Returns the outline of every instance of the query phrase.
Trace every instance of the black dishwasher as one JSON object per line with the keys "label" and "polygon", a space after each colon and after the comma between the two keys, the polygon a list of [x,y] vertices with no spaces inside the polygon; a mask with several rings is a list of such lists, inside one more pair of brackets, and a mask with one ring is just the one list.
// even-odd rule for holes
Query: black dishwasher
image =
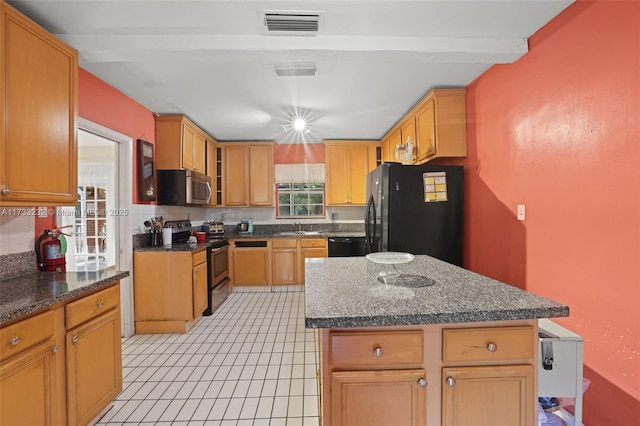
{"label": "black dishwasher", "polygon": [[365,239],[365,237],[328,237],[328,257],[339,257],[362,256],[367,255],[367,249]]}

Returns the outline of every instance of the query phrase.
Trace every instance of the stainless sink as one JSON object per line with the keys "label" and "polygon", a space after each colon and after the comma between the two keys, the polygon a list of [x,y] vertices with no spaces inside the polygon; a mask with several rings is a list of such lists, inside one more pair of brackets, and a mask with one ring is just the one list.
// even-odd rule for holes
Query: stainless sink
{"label": "stainless sink", "polygon": [[291,231],[289,232],[280,232],[276,234],[278,235],[285,236],[314,235],[320,235],[323,233],[319,231]]}

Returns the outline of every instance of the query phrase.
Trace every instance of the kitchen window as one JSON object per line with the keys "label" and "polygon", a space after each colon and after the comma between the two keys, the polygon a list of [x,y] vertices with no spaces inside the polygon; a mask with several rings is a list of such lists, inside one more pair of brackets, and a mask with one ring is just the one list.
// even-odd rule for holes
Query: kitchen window
{"label": "kitchen window", "polygon": [[324,206],[325,189],[324,176],[324,164],[293,164],[289,165],[276,165],[276,182],[277,218],[324,217],[325,213]]}

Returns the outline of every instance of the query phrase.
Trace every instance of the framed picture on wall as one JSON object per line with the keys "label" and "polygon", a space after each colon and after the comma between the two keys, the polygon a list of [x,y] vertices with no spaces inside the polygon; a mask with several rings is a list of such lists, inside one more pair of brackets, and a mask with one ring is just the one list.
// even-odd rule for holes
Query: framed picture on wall
{"label": "framed picture on wall", "polygon": [[145,202],[156,201],[154,159],[154,148],[153,144],[142,139],[137,139],[137,146],[138,168],[137,172],[138,176],[138,197],[139,201]]}

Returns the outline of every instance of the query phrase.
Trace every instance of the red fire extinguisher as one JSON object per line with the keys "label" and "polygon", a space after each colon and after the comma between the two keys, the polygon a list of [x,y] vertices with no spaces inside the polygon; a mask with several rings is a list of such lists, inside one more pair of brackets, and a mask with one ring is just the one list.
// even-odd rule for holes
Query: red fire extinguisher
{"label": "red fire extinguisher", "polygon": [[53,272],[66,272],[66,260],[65,256],[66,250],[66,242],[64,239],[64,234],[58,229],[56,228],[52,230],[45,230],[43,234],[37,239],[35,250],[37,256],[38,264],[40,271]]}

